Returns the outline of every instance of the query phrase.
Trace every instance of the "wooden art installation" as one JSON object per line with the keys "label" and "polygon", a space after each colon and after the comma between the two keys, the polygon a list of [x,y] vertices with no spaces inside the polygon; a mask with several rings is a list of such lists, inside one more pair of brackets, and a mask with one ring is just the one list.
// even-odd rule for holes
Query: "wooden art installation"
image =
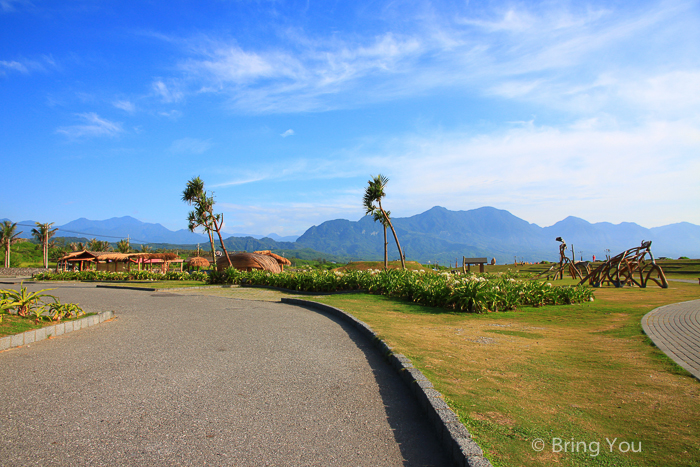
{"label": "wooden art installation", "polygon": [[[553,276],[554,279],[563,279],[565,269],[569,273],[572,279],[583,279],[583,275],[575,264],[575,259],[571,259],[566,256],[567,245],[562,237],[557,237],[556,240],[561,243],[559,248],[560,252],[560,262],[552,266],[546,271],[539,274],[536,278],[545,275],[549,279]],[[572,258],[576,258],[573,249],[573,244],[571,248],[572,254]]]}
{"label": "wooden art installation", "polygon": [[[635,285],[644,289],[651,280],[662,288],[668,288],[668,283],[662,268],[656,263],[650,248],[652,241],[642,241],[641,246],[627,250],[606,261],[587,275],[579,284],[583,284],[587,281],[591,286],[598,287],[604,284],[610,284],[616,287],[633,286]],[[645,259],[648,253],[650,259]]]}

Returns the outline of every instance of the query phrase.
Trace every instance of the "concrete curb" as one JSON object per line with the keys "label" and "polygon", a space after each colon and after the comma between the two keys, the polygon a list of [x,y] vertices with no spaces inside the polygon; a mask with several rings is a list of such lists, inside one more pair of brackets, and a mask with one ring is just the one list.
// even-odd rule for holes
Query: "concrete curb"
{"label": "concrete curb", "polygon": [[293,298],[281,298],[283,303],[310,308],[335,316],[351,324],[378,349],[395,369],[417,399],[427,417],[433,425],[447,453],[453,460],[455,465],[461,467],[492,467],[490,461],[484,457],[483,452],[454,412],[447,406],[442,395],[434,389],[432,383],[423,375],[421,371],[414,367],[409,359],[403,355],[394,353],[390,347],[374,333],[368,325],[340,309],[323,304],[306,300]]}
{"label": "concrete curb", "polygon": [[293,294],[301,295],[318,296],[322,296],[344,294],[357,294],[370,293],[366,290],[349,290],[345,291],[325,292],[315,292],[301,291],[279,287],[270,286],[264,285],[258,285],[240,284],[240,287],[245,288],[257,288],[274,290],[286,293]]}
{"label": "concrete curb", "polygon": [[0,351],[7,350],[16,347],[29,344],[68,333],[99,324],[114,317],[114,311],[106,311],[98,314],[85,317],[77,320],[64,322],[14,335],[2,337],[0,339]]}

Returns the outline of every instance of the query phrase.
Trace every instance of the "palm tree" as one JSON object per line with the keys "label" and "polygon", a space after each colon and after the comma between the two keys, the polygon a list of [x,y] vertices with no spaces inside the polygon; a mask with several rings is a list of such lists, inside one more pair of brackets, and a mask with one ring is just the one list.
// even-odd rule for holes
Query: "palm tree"
{"label": "palm tree", "polygon": [[405,262],[400,244],[395,230],[388,214],[383,208],[381,203],[381,199],[386,196],[385,191],[386,184],[388,183],[389,179],[380,174],[368,181],[368,186],[365,191],[363,199],[363,204],[366,210],[367,215],[373,215],[376,221],[378,216],[384,220],[391,230],[397,246],[402,266],[402,269],[406,269]]}
{"label": "palm tree", "polygon": [[5,250],[5,255],[4,268],[10,268],[10,263],[11,245],[17,241],[17,236],[23,232],[19,232],[15,233],[17,224],[9,221],[4,221],[0,227],[0,243],[4,246]]}
{"label": "palm tree", "polygon": [[212,254],[212,264],[216,262],[215,252],[216,252],[212,233],[213,227],[208,223],[207,214],[201,207],[197,207],[196,209],[188,213],[188,228],[191,232],[195,232],[196,228],[202,226],[209,237]]}
{"label": "palm tree", "polygon": [[99,252],[104,252],[111,251],[112,248],[108,241],[102,241],[95,238],[90,239],[87,245],[87,249],[90,251]]}
{"label": "palm tree", "polygon": [[78,251],[82,251],[86,249],[86,246],[81,242],[73,242],[68,246],[70,247],[72,251],[76,252]]}
{"label": "palm tree", "polygon": [[143,253],[147,253],[151,252],[151,248],[149,245],[143,244],[141,246],[140,252]]}
{"label": "palm tree", "polygon": [[223,223],[223,214],[214,214],[213,209],[215,202],[213,196],[209,197],[204,188],[204,183],[199,176],[197,176],[188,181],[181,200],[195,206],[195,210],[188,213],[188,228],[194,232],[195,227],[202,226],[208,232],[212,248],[212,257],[215,263],[215,250],[213,242],[212,231],[216,231],[225,256],[230,266],[232,265],[221,235],[221,227]]}
{"label": "palm tree", "polygon": [[117,243],[117,247],[120,253],[128,253],[131,251],[130,244],[128,239],[123,239],[118,242]]}
{"label": "palm tree", "polygon": [[[384,236],[384,269],[387,270],[388,268],[388,250],[387,231],[388,223],[381,212],[381,211],[377,210],[373,212],[373,218],[376,223],[378,221],[382,223]],[[390,211],[386,211],[387,218],[390,218]]]}
{"label": "palm tree", "polygon": [[35,239],[39,241],[42,245],[44,268],[48,268],[49,252],[49,240],[54,236],[58,229],[58,228],[51,229],[51,227],[54,223],[43,223],[36,222],[37,228],[33,228],[31,232]]}

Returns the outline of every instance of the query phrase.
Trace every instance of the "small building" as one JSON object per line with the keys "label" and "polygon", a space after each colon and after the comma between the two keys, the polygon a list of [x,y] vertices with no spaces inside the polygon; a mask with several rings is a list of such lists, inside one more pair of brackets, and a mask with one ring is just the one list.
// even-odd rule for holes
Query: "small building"
{"label": "small building", "polygon": [[177,255],[173,253],[126,253],[104,252],[94,252],[83,250],[84,251],[71,253],[61,258],[57,262],[57,266],[56,271],[79,270],[77,271],[92,270],[114,272],[126,272],[130,271],[134,268],[140,271],[146,269],[153,270],[155,266],[163,273],[167,272],[170,268],[171,264],[179,265],[179,270],[182,271],[182,264],[184,261]]}

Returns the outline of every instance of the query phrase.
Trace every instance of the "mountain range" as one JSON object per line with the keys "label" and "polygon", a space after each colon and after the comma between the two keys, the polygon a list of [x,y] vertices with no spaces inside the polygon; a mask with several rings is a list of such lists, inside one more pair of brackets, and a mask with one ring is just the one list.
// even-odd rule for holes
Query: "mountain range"
{"label": "mountain range", "polygon": [[[563,237],[569,246],[573,245],[577,258],[590,259],[592,255],[602,258],[640,245],[643,240],[651,240],[655,256],[676,257],[683,256],[700,257],[700,226],[685,222],[647,229],[635,223],[612,224],[605,222],[592,224],[582,219],[571,216],[551,226],[543,228],[519,218],[504,210],[488,207],[465,211],[453,211],[437,206],[425,212],[409,217],[392,219],[406,258],[426,263],[430,261],[443,263],[461,261],[462,256],[495,258],[497,262],[558,260],[558,243],[554,238]],[[294,237],[286,237],[236,234],[225,239],[227,250],[250,251],[262,249],[315,251],[338,258],[351,259],[383,259],[383,228],[367,215],[356,222],[342,219],[328,221],[310,228],[293,242]],[[183,229],[173,232],[159,224],[145,223],[128,216],[100,221],[79,219],[59,227],[58,236],[87,236],[114,242],[130,236],[132,244],[147,243],[190,245],[198,243],[207,249],[208,237]],[[399,254],[390,230],[388,236],[390,259],[397,259]],[[17,229],[25,231],[22,237],[29,238],[34,221],[21,221]]]}

